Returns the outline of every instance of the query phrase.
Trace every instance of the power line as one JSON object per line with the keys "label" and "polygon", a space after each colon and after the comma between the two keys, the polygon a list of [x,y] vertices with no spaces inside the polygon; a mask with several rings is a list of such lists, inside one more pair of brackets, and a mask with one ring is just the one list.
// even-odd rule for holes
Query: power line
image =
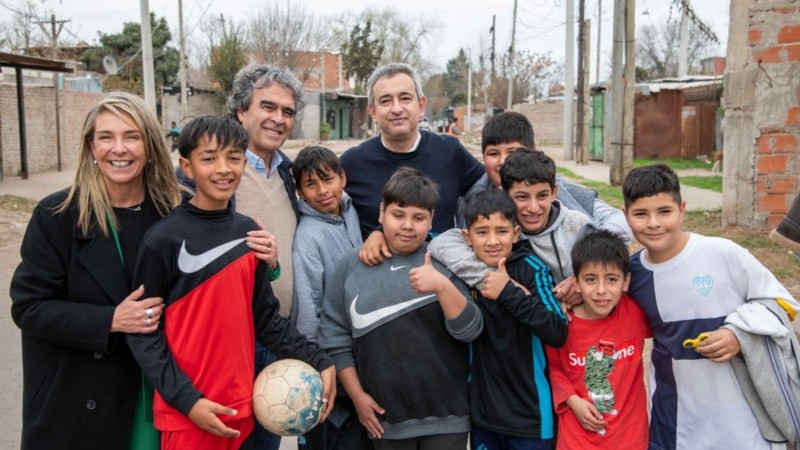
{"label": "power line", "polygon": [[47,20],[47,19],[40,17],[32,12],[29,11],[27,12],[22,11],[13,6],[10,5],[2,1],[0,1],[0,6],[1,6],[17,14],[22,15],[28,17],[34,18],[38,20]]}
{"label": "power line", "polygon": [[204,10],[203,11],[200,17],[193,26],[188,33],[183,37],[185,41],[186,37],[191,36],[193,32],[202,21],[204,17],[207,13],[214,2],[214,0],[210,0],[208,4]]}
{"label": "power line", "polygon": [[677,5],[681,9],[685,12],[687,17],[698,29],[701,33],[705,35],[719,46],[720,42],[716,35],[702,20],[697,17],[688,0],[673,0],[673,4]]}

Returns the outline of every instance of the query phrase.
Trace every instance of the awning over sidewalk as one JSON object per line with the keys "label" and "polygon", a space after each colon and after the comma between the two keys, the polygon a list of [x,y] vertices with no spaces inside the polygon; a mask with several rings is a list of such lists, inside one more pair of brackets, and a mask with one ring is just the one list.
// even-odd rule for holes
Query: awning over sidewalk
{"label": "awning over sidewalk", "polygon": [[[40,70],[53,72],[74,73],[74,64],[68,62],[8,53],[0,52],[0,67],[14,67],[16,74],[17,99],[19,120],[20,152],[21,170],[23,179],[28,179],[28,164],[27,157],[25,111],[24,102],[22,69]],[[2,165],[2,159],[0,159],[0,180],[3,180]],[[57,128],[58,128],[58,104],[56,104],[56,108]],[[56,95],[56,103],[58,103],[58,97]]]}
{"label": "awning over sidewalk", "polygon": [[25,69],[42,70],[55,72],[74,73],[74,64],[67,62],[15,54],[0,52],[0,66],[11,67]]}

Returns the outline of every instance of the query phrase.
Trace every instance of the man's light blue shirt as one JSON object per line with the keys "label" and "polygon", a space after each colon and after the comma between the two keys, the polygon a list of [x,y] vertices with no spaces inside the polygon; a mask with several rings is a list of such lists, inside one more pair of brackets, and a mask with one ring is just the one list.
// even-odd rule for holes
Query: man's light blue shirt
{"label": "man's light blue shirt", "polygon": [[[260,174],[268,178],[269,178],[266,172],[266,165],[264,160],[249,149],[247,149],[245,153],[247,159],[250,165]],[[278,167],[282,162],[282,155],[277,151],[275,151],[271,159],[270,170],[270,175],[275,173]]]}

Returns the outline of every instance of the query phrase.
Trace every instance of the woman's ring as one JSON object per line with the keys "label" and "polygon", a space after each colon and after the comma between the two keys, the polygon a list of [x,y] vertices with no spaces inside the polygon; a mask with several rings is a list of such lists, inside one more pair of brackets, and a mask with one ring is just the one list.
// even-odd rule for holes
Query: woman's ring
{"label": "woman's ring", "polygon": [[148,320],[148,321],[154,317],[154,310],[151,308],[147,308],[145,312],[146,312],[146,316]]}
{"label": "woman's ring", "polygon": [[149,327],[151,326],[151,319],[148,317],[146,320],[146,326]]}

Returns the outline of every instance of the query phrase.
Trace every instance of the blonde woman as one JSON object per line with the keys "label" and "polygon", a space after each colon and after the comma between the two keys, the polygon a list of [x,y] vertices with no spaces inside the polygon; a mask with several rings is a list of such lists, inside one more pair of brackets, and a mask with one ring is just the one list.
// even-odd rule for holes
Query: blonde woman
{"label": "blonde woman", "polygon": [[[138,407],[138,420],[148,412],[141,400],[150,401],[141,391],[141,374],[125,342],[125,333],[151,333],[158,327],[163,307],[161,298],[142,298],[143,288],[130,289],[138,244],[147,229],[177,205],[181,199],[165,139],[155,116],[140,97],[124,92],[112,92],[99,101],[88,114],[83,129],[76,171],[71,187],[53,194],[41,201],[34,211],[21,246],[22,260],[11,281],[12,317],[22,331],[23,365],[23,416],[22,449],[126,449],[132,443],[134,416]],[[263,260],[267,258],[267,233],[259,232],[247,239]]]}

